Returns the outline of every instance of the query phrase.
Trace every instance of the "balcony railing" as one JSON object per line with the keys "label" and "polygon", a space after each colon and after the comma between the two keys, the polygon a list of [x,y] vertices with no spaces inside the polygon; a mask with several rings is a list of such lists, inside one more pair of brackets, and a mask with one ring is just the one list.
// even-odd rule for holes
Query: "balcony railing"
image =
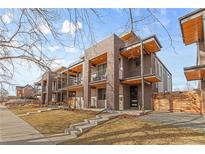
{"label": "balcony railing", "polygon": [[100,71],[92,72],[91,75],[91,81],[98,81],[106,79],[107,75],[106,70],[102,70]]}
{"label": "balcony railing", "polygon": [[42,88],[42,92],[45,92],[46,90],[46,86],[43,86]]}
{"label": "balcony railing", "polygon": [[42,89],[35,89],[34,91],[34,95],[41,95]]}
{"label": "balcony railing", "polygon": [[68,87],[67,86],[67,82],[65,81],[63,82],[62,83],[62,88]]}
{"label": "balcony railing", "polygon": [[74,85],[78,85],[82,84],[82,78],[72,78],[74,79],[69,79],[68,85],[70,86]]}

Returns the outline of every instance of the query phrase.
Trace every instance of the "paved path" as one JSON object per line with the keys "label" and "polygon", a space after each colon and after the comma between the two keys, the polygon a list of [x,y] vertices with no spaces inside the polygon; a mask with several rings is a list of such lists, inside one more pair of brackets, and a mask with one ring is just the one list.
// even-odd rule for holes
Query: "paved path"
{"label": "paved path", "polygon": [[201,116],[201,115],[186,113],[179,113],[161,112],[153,112],[149,114],[144,116],[140,117],[140,119],[148,120],[149,121],[158,122],[165,125],[171,124],[172,125],[185,128],[190,128],[198,130],[205,133],[205,117]]}
{"label": "paved path", "polygon": [[39,132],[27,123],[18,117],[10,111],[5,107],[0,105],[0,145],[3,144],[38,144],[36,145],[43,144],[52,144],[52,142],[47,139]]}

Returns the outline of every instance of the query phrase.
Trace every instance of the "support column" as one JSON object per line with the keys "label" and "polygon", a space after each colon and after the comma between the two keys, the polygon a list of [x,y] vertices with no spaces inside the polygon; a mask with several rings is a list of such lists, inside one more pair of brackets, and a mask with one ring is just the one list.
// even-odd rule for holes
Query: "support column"
{"label": "support column", "polygon": [[141,91],[142,95],[142,108],[141,108],[144,115],[144,61],[143,57],[144,59],[143,50],[143,42],[141,39],[141,48],[140,46],[141,50],[140,48],[141,56],[141,87],[142,93]]}
{"label": "support column", "polygon": [[60,83],[61,81],[60,85],[61,83],[60,90],[61,88],[60,93],[60,103],[62,103],[62,74],[60,74]]}
{"label": "support column", "polygon": [[114,46],[114,48],[113,48],[108,51],[107,52],[107,79],[106,88],[106,92],[107,108],[114,110],[119,110],[119,51],[121,40],[120,40],[114,35],[113,34],[112,40],[109,41],[114,41],[109,44],[112,46]]}
{"label": "support column", "polygon": [[[203,55],[204,55],[205,51],[205,41],[201,42],[199,42],[198,46],[197,44],[197,49],[198,63],[199,65],[204,64],[205,64],[205,59]],[[202,80],[197,83],[199,83],[199,87],[201,91],[202,95],[202,108],[201,110],[203,115],[205,115],[205,79],[202,79]],[[202,17],[203,23],[203,28],[205,31],[205,15],[204,13]],[[204,35],[205,38],[205,33],[203,33]]]}
{"label": "support column", "polygon": [[91,103],[91,88],[89,84],[90,74],[90,66],[89,59],[87,56],[86,58],[87,54],[85,57],[85,58],[83,70],[84,76],[84,82],[83,80],[84,86],[84,106],[85,108],[89,108]]}

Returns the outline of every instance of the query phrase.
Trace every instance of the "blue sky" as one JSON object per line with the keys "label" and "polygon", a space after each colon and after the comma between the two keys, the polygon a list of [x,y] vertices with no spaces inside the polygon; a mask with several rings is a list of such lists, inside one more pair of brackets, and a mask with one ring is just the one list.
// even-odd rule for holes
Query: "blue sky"
{"label": "blue sky", "polygon": [[[183,68],[187,66],[195,65],[196,61],[196,48],[195,44],[187,46],[184,45],[182,41],[178,18],[190,12],[195,9],[151,9],[152,11],[158,18],[166,27],[172,36],[176,54],[171,47],[169,38],[167,34],[164,30],[159,23],[155,22],[150,18],[140,22],[137,22],[134,27],[136,34],[143,38],[154,34],[157,36],[163,48],[157,54],[162,61],[172,74],[173,82],[173,89],[183,89],[187,82],[184,75]],[[128,21],[128,15],[127,10],[121,9],[100,9],[102,16],[102,22],[92,17],[92,21],[95,40],[97,42],[110,35],[113,33],[119,35],[129,30],[129,24],[126,28],[125,26]],[[57,44],[53,44],[45,47],[46,53],[53,57],[58,58],[57,63],[61,65],[67,66],[78,58],[83,52],[83,48],[77,46],[72,48],[66,48],[62,47]],[[17,67],[14,78],[13,82],[19,85],[32,84],[39,79],[43,72],[41,72],[36,66],[23,64]],[[134,19],[140,20],[144,16],[148,15],[147,9],[133,9]],[[62,15],[60,20],[56,24],[61,31],[66,31],[66,21],[69,18],[63,15]],[[81,30],[87,30],[85,25],[79,21],[79,26]],[[2,16],[9,13],[8,11],[2,9],[0,12]],[[15,88],[8,88],[11,95],[15,94]],[[65,39],[71,36],[72,30],[67,30],[68,35],[65,35]],[[88,41],[86,41],[84,46],[89,47],[91,43]],[[9,22],[12,22],[13,15],[6,20],[10,19]],[[196,86],[196,82],[191,82],[192,86]],[[49,31],[48,36],[49,38]]]}

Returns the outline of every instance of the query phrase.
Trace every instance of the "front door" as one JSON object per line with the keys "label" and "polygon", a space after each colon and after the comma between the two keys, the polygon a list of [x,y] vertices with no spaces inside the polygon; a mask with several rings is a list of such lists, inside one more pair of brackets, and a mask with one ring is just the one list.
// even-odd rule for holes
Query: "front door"
{"label": "front door", "polygon": [[138,99],[137,94],[138,96],[137,90],[138,90],[137,86],[131,86],[130,89],[130,107],[138,107]]}

